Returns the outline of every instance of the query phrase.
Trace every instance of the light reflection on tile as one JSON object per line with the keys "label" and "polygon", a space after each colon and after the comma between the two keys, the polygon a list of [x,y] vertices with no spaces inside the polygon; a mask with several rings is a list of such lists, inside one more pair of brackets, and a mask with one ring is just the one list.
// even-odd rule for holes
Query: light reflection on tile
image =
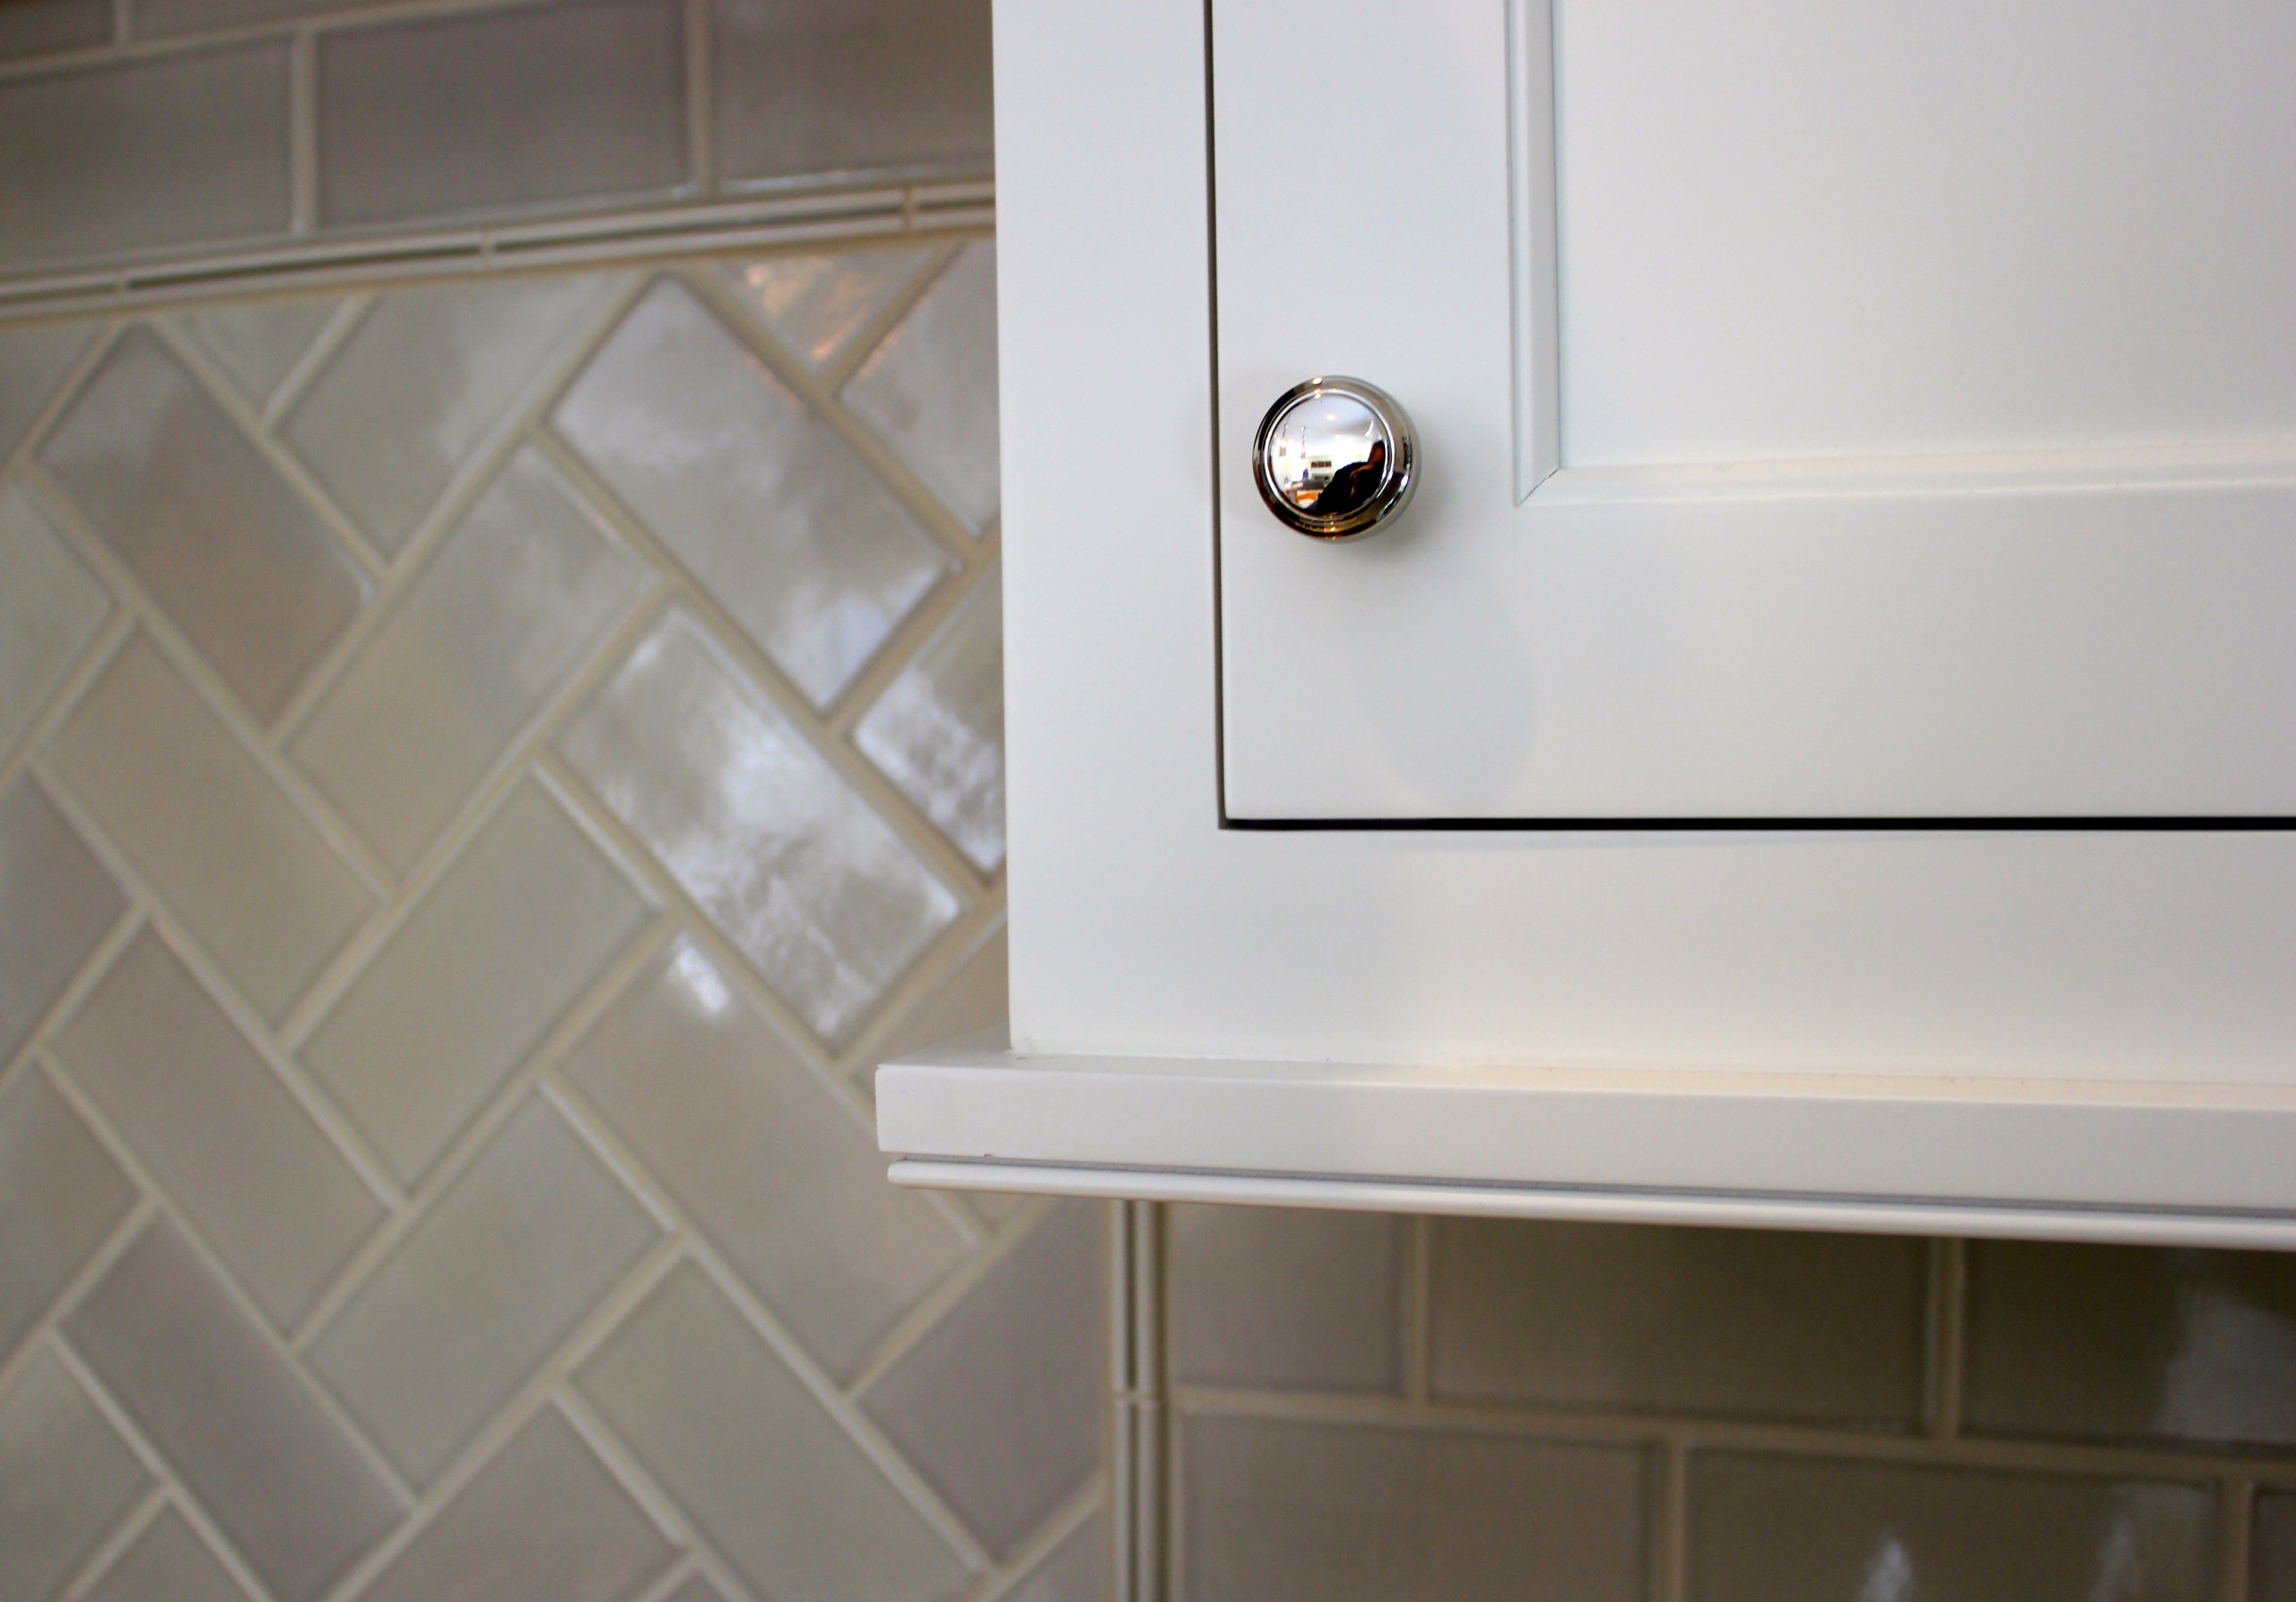
{"label": "light reflection on tile", "polygon": [[794,1007],[826,1038],[842,1037],[960,908],[955,897],[753,688],[741,681],[688,615],[673,611],[561,736],[564,757]]}
{"label": "light reflection on tile", "polygon": [[43,443],[39,456],[92,527],[260,721],[270,721],[367,598],[370,584],[332,534],[152,334],[137,326],[122,337]]}
{"label": "light reflection on tile", "polygon": [[17,485],[0,486],[0,755],[7,753],[22,735],[110,613],[111,604],[107,593]]}
{"label": "light reflection on tile", "polygon": [[342,303],[334,300],[283,299],[220,306],[183,313],[173,319],[179,329],[213,361],[252,405],[260,411]]}
{"label": "light reflection on tile", "polygon": [[665,279],[652,287],[582,374],[553,414],[554,426],[817,706],[832,700],[950,564],[830,426],[809,412],[682,285]]}
{"label": "light reflection on tile", "polygon": [[0,1396],[0,1602],[49,1602],[148,1487],[151,1479],[135,1453],[97,1410],[57,1358],[43,1349]]}
{"label": "light reflection on tile", "polygon": [[782,344],[816,370],[828,366],[844,352],[852,338],[883,311],[899,291],[933,255],[929,248],[858,251],[842,255],[780,256],[721,268],[729,283]]}
{"label": "light reflection on tile", "polygon": [[100,1581],[85,1596],[84,1602],[248,1602],[245,1594],[176,1510],[170,1507],[151,1521],[106,1572]]}
{"label": "light reflection on tile", "polygon": [[479,499],[292,743],[292,757],[395,870],[408,871],[514,737],[623,613],[644,582],[642,566],[587,517],[538,451],[520,450]]}
{"label": "light reflection on tile", "polygon": [[0,1064],[11,1058],[126,905],[125,898],[83,842],[29,777],[21,775],[0,789]]}
{"label": "light reflection on tile", "polygon": [[93,330],[85,321],[39,325],[0,332],[0,463],[12,455],[43,408],[50,402],[56,385],[80,355]]}
{"label": "light reflection on tile", "polygon": [[856,413],[876,426],[935,494],[977,531],[997,512],[999,454],[995,246],[986,240],[970,243],[860,369],[846,387],[845,399]]}
{"label": "light reflection on tile", "polygon": [[0,1363],[4,1363],[55,1298],[127,1215],[138,1197],[135,1186],[62,1097],[39,1072],[18,1073],[0,1093]]}
{"label": "light reflection on tile", "polygon": [[993,567],[856,727],[855,742],[978,868],[993,872],[1004,855],[1004,716],[1000,570]]}

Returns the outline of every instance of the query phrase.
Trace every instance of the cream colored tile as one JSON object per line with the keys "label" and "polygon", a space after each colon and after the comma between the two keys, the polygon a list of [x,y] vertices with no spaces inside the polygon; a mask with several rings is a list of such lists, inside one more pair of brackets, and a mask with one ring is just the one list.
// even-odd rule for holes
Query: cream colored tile
{"label": "cream colored tile", "polygon": [[183,313],[172,320],[178,328],[215,362],[252,406],[262,408],[341,305],[340,300],[288,298],[220,306]]}
{"label": "cream colored tile", "polygon": [[1113,1563],[1110,1530],[1105,1511],[1098,1511],[1065,1537],[1008,1596],[1008,1602],[1108,1602]]}
{"label": "cream colored tile", "polygon": [[552,799],[529,781],[516,788],[315,1030],[301,1055],[313,1075],[344,1106],[402,1180],[413,1182],[597,973],[645,925],[650,910],[635,890]]}
{"label": "cream colored tile", "polygon": [[2259,1494],[2255,1507],[2249,1602],[2296,1602],[2296,1493],[2278,1491]]}
{"label": "cream colored tile", "polygon": [[1182,1580],[1189,1602],[1639,1602],[1645,1595],[1645,1464],[1636,1450],[1605,1445],[1557,1444],[1497,1434],[1242,1417],[1189,1416],[1179,1424],[1179,1516],[1187,1531]]}
{"label": "cream colored tile", "polygon": [[2213,1596],[2213,1498],[2203,1486],[1714,1453],[1693,1457],[1690,1482],[1690,1594],[1695,1602],[1911,1602],[1920,1598],[2141,1599],[2144,1602],[2197,1602]]}
{"label": "cream colored tile", "polygon": [[372,909],[371,896],[333,849],[143,636],[128,641],[65,724],[52,747],[57,771],[252,1004],[271,1020],[283,1014]]}
{"label": "cream colored tile", "polygon": [[379,547],[394,553],[438,500],[457,470],[544,362],[614,287],[615,280],[592,274],[434,283],[384,294],[285,418],[282,433],[325,487]]}
{"label": "cream colored tile", "polygon": [[782,256],[726,266],[720,269],[741,299],[754,309],[762,324],[786,346],[816,370],[828,366],[846,351],[853,338],[884,310],[902,287],[932,257],[930,248],[909,248],[828,255]]}
{"label": "cream colored tile", "polygon": [[116,885],[46,796],[26,776],[0,788],[0,1064],[17,1051],[126,904]]}
{"label": "cream colored tile", "polygon": [[407,872],[515,737],[626,611],[646,580],[643,567],[585,515],[546,460],[530,448],[519,451],[479,499],[294,741],[292,757],[395,870]]}
{"label": "cream colored tile", "polygon": [[975,530],[984,527],[997,512],[999,454],[995,246],[987,240],[970,244],[858,370],[844,392],[849,407],[878,428],[933,492]]}
{"label": "cream colored tile", "polygon": [[36,1071],[17,1074],[0,1094],[0,1363],[4,1363],[75,1274],[124,1219],[138,1197],[134,1185],[61,1096]]}
{"label": "cream colored tile", "polygon": [[622,1602],[666,1565],[674,1550],[561,1415],[546,1408],[522,1429],[363,1593],[361,1602]]}
{"label": "cream colored tile", "polygon": [[659,1227],[545,1101],[530,1100],[381,1263],[310,1347],[310,1363],[410,1482],[426,1484],[658,1238]]}
{"label": "cream colored tile", "polygon": [[152,334],[138,326],[121,338],[42,444],[39,456],[96,532],[260,721],[270,721],[363,604],[369,583],[330,532]]}
{"label": "cream colored tile", "polygon": [[985,0],[956,0],[931,4],[853,4],[851,0],[715,0],[717,160],[719,171],[729,178],[765,178],[843,170],[950,166],[987,172],[992,149],[989,7]]}
{"label": "cream colored tile", "polygon": [[1970,1431],[1989,1434],[2099,1441],[2179,1441],[2279,1449],[2296,1446],[2296,1258],[2285,1253],[2183,1250],[2032,1242],[1978,1241],[1969,1247],[1969,1319],[1965,1423]]}
{"label": "cream colored tile", "polygon": [[111,39],[113,7],[109,0],[17,0],[16,4],[0,5],[0,59],[14,59],[104,44]]}
{"label": "cream colored tile", "polygon": [[283,232],[289,219],[288,49],[282,40],[186,52],[0,83],[0,151],[70,152],[68,159],[0,161],[0,263],[10,266],[166,246],[258,239]]}
{"label": "cream colored tile", "polygon": [[985,937],[945,982],[913,1006],[883,1040],[875,1056],[883,1061],[1004,1024],[1009,1017],[1009,964],[1006,930],[1001,925]]}
{"label": "cream colored tile", "polygon": [[667,193],[684,178],[683,44],[678,0],[563,0],[551,4],[329,31],[317,38],[320,209],[328,223],[372,223],[510,207]]}
{"label": "cream colored tile", "polygon": [[1000,571],[992,569],[855,727],[856,744],[985,873],[1001,865],[1004,853],[1004,716]]}
{"label": "cream colored tile", "polygon": [[248,1602],[245,1593],[175,1509],[170,1508],[150,1522],[84,1598],[83,1602]]}
{"label": "cream colored tile", "polygon": [[65,1324],[69,1341],[280,1602],[313,1602],[355,1559],[399,1520],[402,1511],[394,1495],[327,1417],[300,1372],[242,1317],[170,1224],[159,1221],[109,1271]]}
{"label": "cream colored tile", "polygon": [[865,1409],[995,1554],[1007,1556],[1081,1486],[1100,1464],[1105,1392],[1102,1338],[1105,1305],[1100,1207],[1073,1199],[1058,1204],[891,1369],[864,1397]]}
{"label": "cream colored tile", "polygon": [[832,1040],[847,1033],[960,908],[955,897],[716,649],[689,615],[673,611],[569,727],[560,744],[568,761],[807,1022]]}
{"label": "cream colored tile", "polygon": [[350,1254],[383,1219],[385,1210],[265,1063],[156,934],[146,928],[119,957],[52,1046],[54,1054],[278,1328],[291,1329]]}
{"label": "cream colored tile", "polygon": [[947,561],[833,431],[771,376],[683,286],[665,279],[651,288],[585,370],[553,414],[554,426],[816,705],[829,702],[948,567]]}
{"label": "cream colored tile", "polygon": [[11,750],[110,614],[109,596],[16,485],[0,486],[0,753]]}
{"label": "cream colored tile", "polygon": [[1181,1205],[1169,1208],[1169,1328],[1174,1377],[1181,1381],[1260,1388],[1394,1392],[1401,1389],[1404,1252],[1409,1221],[1394,1215],[1352,1212]]}
{"label": "cream colored tile", "polygon": [[0,1602],[48,1602],[148,1488],[151,1479],[130,1448],[102,1417],[58,1359],[43,1350],[0,1395]]}
{"label": "cream colored tile", "polygon": [[51,398],[57,385],[85,348],[93,328],[83,321],[32,326],[0,332],[0,463],[12,455]]}
{"label": "cream colored tile", "polygon": [[697,946],[683,939],[605,1014],[569,1058],[566,1071],[716,1246],[834,1377],[848,1380],[891,1325],[969,1255],[964,1239],[923,1196],[888,1185],[876,1143]]}
{"label": "cream colored tile", "polygon": [[747,1584],[773,1602],[928,1602],[954,1595],[968,1580],[961,1563],[698,1268],[678,1267],[578,1375],[578,1387]]}
{"label": "cream colored tile", "polygon": [[1445,1399],[1743,1415],[1909,1429],[1918,1421],[1923,1401],[1926,1243],[1915,1238],[1443,1218],[1435,1222],[1431,1337],[1434,1390]]}

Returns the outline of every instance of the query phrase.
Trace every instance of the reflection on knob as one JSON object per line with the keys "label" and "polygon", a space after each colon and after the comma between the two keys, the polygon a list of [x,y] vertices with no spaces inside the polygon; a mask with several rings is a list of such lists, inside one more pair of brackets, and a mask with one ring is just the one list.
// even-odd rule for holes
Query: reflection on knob
{"label": "reflection on knob", "polygon": [[1329,543],[1361,538],[1390,522],[1403,510],[1417,485],[1416,448],[1408,418],[1398,403],[1375,386],[1356,379],[1331,376],[1310,379],[1289,390],[1265,414],[1252,448],[1254,479],[1263,501],[1280,521],[1299,532]]}

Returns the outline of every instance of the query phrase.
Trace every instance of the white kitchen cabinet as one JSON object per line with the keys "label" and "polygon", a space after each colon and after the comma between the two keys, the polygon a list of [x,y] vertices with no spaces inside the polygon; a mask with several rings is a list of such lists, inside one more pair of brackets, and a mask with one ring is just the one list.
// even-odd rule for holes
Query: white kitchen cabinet
{"label": "white kitchen cabinet", "polygon": [[[2296,1244],[2296,13],[2262,3],[1845,8],[1808,1],[1220,0],[1001,3],[997,28],[1013,1011],[1012,1043],[931,1053],[880,1070],[881,1136],[909,1182],[1460,1210]],[[1265,405],[1315,372],[1354,373],[1404,402],[1417,435],[1416,496],[1391,527],[1344,545],[1300,537],[1260,506],[1248,457]]]}

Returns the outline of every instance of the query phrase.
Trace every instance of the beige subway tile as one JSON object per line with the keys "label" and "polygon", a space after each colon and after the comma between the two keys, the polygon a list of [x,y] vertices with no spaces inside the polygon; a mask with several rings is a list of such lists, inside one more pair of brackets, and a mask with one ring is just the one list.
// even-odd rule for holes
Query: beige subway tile
{"label": "beige subway tile", "polygon": [[826,1038],[842,1038],[960,909],[955,897],[711,643],[688,614],[674,611],[642,643],[560,738],[564,757],[797,1012]]}
{"label": "beige subway tile", "polygon": [[646,580],[643,567],[587,517],[545,460],[531,448],[521,450],[486,489],[294,740],[292,757],[394,869],[409,870],[515,737],[626,611]]}
{"label": "beige subway tile", "polygon": [[283,298],[220,306],[183,313],[171,319],[178,329],[212,360],[249,404],[259,410],[265,405],[342,304],[332,299]]}
{"label": "beige subway tile", "polygon": [[327,491],[378,547],[395,553],[439,499],[472,449],[496,426],[513,399],[619,282],[611,276],[578,274],[424,284],[383,294],[286,415],[281,433]]}
{"label": "beige subway tile", "polygon": [[880,1062],[1003,1025],[1009,1017],[1009,970],[1007,934],[1001,923],[967,955],[958,970],[935,989],[910,1006],[886,1037],[874,1055]]}
{"label": "beige subway tile", "polygon": [[817,706],[833,700],[949,566],[945,558],[832,429],[777,380],[683,284],[665,279],[655,283],[585,370],[553,413],[552,425]]}
{"label": "beige subway tile", "polygon": [[57,771],[257,1009],[273,1021],[283,1014],[370,911],[373,898],[328,844],[144,637],[126,643],[65,723],[52,747]]}
{"label": "beige subway tile", "polygon": [[648,905],[557,804],[529,780],[515,788],[312,1033],[301,1055],[315,1077],[337,1099],[403,1180],[413,1182],[594,978],[644,927]]}
{"label": "beige subway tile", "polygon": [[2275,1490],[2258,1494],[2254,1511],[2249,1602],[2296,1602],[2296,1492]]}
{"label": "beige subway tile", "polygon": [[0,1398],[0,1602],[50,1602],[152,1484],[140,1460],[87,1397],[61,1362],[43,1349],[21,1371]]}
{"label": "beige subway tile", "polygon": [[121,955],[56,1041],[53,1052],[275,1325],[291,1329],[355,1248],[384,1219],[385,1209],[275,1075],[155,933],[146,928]]}
{"label": "beige subway tile", "polygon": [[2213,1597],[2214,1498],[2201,1485],[1702,1452],[1693,1457],[1690,1475],[1689,1593],[1693,1602],[1832,1602],[1937,1598],[2198,1602]]}
{"label": "beige subway tile", "polygon": [[970,244],[858,370],[843,392],[849,407],[877,428],[935,495],[970,527],[979,531],[996,515],[999,502],[999,453],[995,246],[987,240]]}
{"label": "beige subway tile", "polygon": [[150,331],[133,327],[108,355],[40,447],[39,457],[98,535],[260,721],[271,720],[367,599],[369,582],[331,532]]}
{"label": "beige subway tile", "polygon": [[1006,1557],[1083,1484],[1100,1465],[1104,1374],[1101,1343],[1106,1299],[1100,1208],[1091,1202],[1063,1200],[1003,1258],[865,1395],[863,1406],[995,1554]]}
{"label": "beige subway tile", "polygon": [[278,1602],[313,1602],[363,1552],[399,1521],[402,1510],[394,1494],[330,1420],[295,1367],[248,1323],[170,1223],[153,1223],[74,1312],[65,1327],[69,1341],[217,1523]]}
{"label": "beige subway tile", "polygon": [[962,1589],[969,1574],[956,1556],[700,1271],[690,1264],[677,1268],[578,1375],[577,1386],[746,1583],[774,1602],[933,1602]]}
{"label": "beige subway tile", "polygon": [[907,247],[827,255],[787,255],[723,266],[720,270],[735,292],[780,343],[816,370],[830,365],[848,351],[853,339],[881,314],[933,254],[929,248]]}
{"label": "beige subway tile", "polygon": [[923,1196],[889,1185],[875,1142],[698,947],[683,939],[604,1016],[568,1059],[567,1073],[714,1244],[834,1377],[848,1380],[894,1322],[970,1255],[964,1238]]}
{"label": "beige subway tile", "polygon": [[102,45],[110,41],[113,26],[113,0],[15,0],[14,4],[0,4],[0,60],[15,59]]}
{"label": "beige subway tile", "polygon": [[715,0],[717,160],[720,174],[733,178],[769,178],[845,170],[946,166],[987,172],[992,149],[989,7],[986,0],[926,0],[914,4],[853,4],[851,0]]}
{"label": "beige subway tile", "polygon": [[0,485],[0,754],[12,750],[100,629],[112,609],[109,596],[19,487]]}
{"label": "beige subway tile", "polygon": [[1965,1419],[1970,1431],[1990,1434],[2100,1441],[2171,1441],[2285,1449],[2296,1445],[2296,1258],[2287,1254],[2009,1241],[1975,1241],[1969,1247],[1969,1322]]}
{"label": "beige subway tile", "polygon": [[56,386],[85,348],[93,328],[84,321],[27,326],[0,333],[0,462],[12,455],[53,395]]}
{"label": "beige subway tile", "polygon": [[1187,1416],[1179,1424],[1179,1518],[1187,1532],[1181,1580],[1190,1602],[1640,1602],[1645,1591],[1645,1465],[1639,1450],[1610,1445],[1563,1444],[1449,1430],[1217,1416]]}
{"label": "beige subway tile", "polygon": [[0,788],[0,1064],[13,1056],[125,907],[125,899],[104,869],[31,779],[21,776]]}
{"label": "beige subway tile", "polygon": [[251,240],[282,233],[289,223],[288,50],[283,41],[265,41],[98,65],[0,83],[0,216],[9,221],[0,237],[0,266],[14,267],[163,247]]}
{"label": "beige subway tile", "polygon": [[125,1218],[138,1197],[135,1187],[72,1109],[37,1071],[19,1073],[0,1094],[0,1364],[4,1363],[82,1267]]}
{"label": "beige subway tile", "polygon": [[318,36],[319,208],[327,223],[375,223],[584,200],[600,202],[670,191],[686,178],[682,13],[677,0],[569,0],[333,31]]}
{"label": "beige subway tile", "polygon": [[1739,1415],[1911,1428],[1923,1404],[1926,1242],[1912,1238],[1494,1220],[1440,1219],[1434,1223],[1431,1341],[1434,1391],[1444,1399]]}
{"label": "beige subway tile", "polygon": [[1170,1352],[1174,1378],[1181,1382],[1266,1388],[1391,1392],[1401,1389],[1404,1253],[1409,1221],[1394,1215],[1355,1212],[1180,1205],[1168,1209]]}
{"label": "beige subway tile", "polygon": [[978,868],[991,873],[1002,863],[1004,853],[1004,719],[1000,570],[991,568],[959,608],[925,645],[855,727],[856,743]]}
{"label": "beige subway tile", "polygon": [[1110,1529],[1105,1509],[1093,1513],[1062,1540],[1008,1596],[1008,1602],[1109,1602],[1110,1580],[1114,1564]]}
{"label": "beige subway tile", "polygon": [[100,1581],[85,1596],[83,1602],[248,1602],[247,1595],[172,1506],[152,1519],[107,1570]]}

